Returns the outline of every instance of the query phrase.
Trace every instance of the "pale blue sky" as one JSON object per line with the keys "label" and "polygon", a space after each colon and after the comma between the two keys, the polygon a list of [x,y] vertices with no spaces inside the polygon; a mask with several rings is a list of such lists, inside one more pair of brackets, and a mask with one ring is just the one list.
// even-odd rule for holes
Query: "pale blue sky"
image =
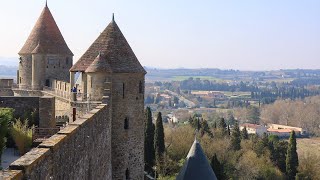
{"label": "pale blue sky", "polygon": [[[192,0],[161,0],[155,1],[147,0],[143,1],[137,0],[49,0],[48,5],[68,45],[75,55],[74,62],[78,59],[110,21],[113,11],[115,15],[115,19],[142,65],[147,66],[167,68],[183,67],[190,68],[213,68],[251,70],[265,70],[285,68],[320,68],[320,0],[202,0],[198,1]],[[45,4],[45,0],[0,0],[0,56],[15,57],[27,38]]]}

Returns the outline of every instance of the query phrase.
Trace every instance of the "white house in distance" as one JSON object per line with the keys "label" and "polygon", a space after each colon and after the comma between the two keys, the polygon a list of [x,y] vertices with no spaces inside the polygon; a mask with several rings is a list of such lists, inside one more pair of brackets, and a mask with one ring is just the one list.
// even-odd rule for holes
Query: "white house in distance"
{"label": "white house in distance", "polygon": [[266,127],[262,125],[253,124],[247,123],[242,124],[240,126],[240,130],[241,130],[245,129],[243,128],[246,127],[248,134],[255,134],[259,136],[261,136],[265,133],[267,133],[267,127]]}
{"label": "white house in distance", "polygon": [[168,114],[167,117],[168,122],[171,123],[178,123],[179,122],[178,118],[174,115],[172,114]]}
{"label": "white house in distance", "polygon": [[276,135],[280,137],[289,137],[291,132],[294,131],[295,131],[296,136],[301,136],[306,135],[306,131],[299,127],[288,126],[284,125],[276,124],[268,124],[268,128],[267,130],[269,135]]}
{"label": "white house in distance", "polygon": [[205,97],[209,97],[215,99],[224,99],[227,97],[224,95],[225,94],[219,91],[192,91],[191,94],[195,96]]}

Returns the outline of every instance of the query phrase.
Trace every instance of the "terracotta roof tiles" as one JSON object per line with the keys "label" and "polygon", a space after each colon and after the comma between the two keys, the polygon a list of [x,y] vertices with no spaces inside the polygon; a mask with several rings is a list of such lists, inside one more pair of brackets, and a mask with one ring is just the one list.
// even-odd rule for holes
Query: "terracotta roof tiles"
{"label": "terracotta roof tiles", "polygon": [[86,70],[85,72],[89,73],[96,72],[112,72],[110,65],[107,61],[107,56],[106,58],[103,54],[99,53],[99,54],[91,64]]}
{"label": "terracotta roof tiles", "polygon": [[35,50],[41,40],[41,46],[44,52],[44,53],[51,54],[59,54],[72,55],[73,57],[73,54],[67,45],[54,19],[48,7],[46,6],[43,10],[28,38],[24,45],[20,51],[19,54],[29,54],[33,52]]}
{"label": "terracotta roof tiles", "polygon": [[119,73],[146,73],[146,72],[139,62],[137,58],[129,45],[121,31],[116,23],[113,18],[112,21],[99,36],[89,48],[82,56],[74,65],[69,71],[77,72],[76,71],[84,72],[96,58],[98,56],[99,52],[103,53],[107,60],[110,65],[112,72]]}

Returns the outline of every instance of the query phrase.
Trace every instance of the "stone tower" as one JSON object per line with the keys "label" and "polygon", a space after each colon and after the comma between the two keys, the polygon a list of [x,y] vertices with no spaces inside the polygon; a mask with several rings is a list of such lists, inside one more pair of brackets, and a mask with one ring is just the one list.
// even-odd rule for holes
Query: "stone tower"
{"label": "stone tower", "polygon": [[101,100],[105,97],[109,97],[108,103],[111,116],[111,143],[112,165],[112,175],[113,179],[143,179],[144,173],[144,92],[145,76],[146,72],[139,62],[137,58],[113,18],[111,22],[84,54],[70,70],[73,77],[75,72],[81,72],[83,93],[96,100]]}
{"label": "stone tower", "polygon": [[69,81],[69,70],[73,63],[73,54],[67,45],[51,13],[47,5],[46,5],[36,23],[27,40],[22,48],[19,53],[20,58],[19,69],[17,80],[20,89],[25,89],[42,90],[44,86],[50,86],[53,79],[65,81]]}

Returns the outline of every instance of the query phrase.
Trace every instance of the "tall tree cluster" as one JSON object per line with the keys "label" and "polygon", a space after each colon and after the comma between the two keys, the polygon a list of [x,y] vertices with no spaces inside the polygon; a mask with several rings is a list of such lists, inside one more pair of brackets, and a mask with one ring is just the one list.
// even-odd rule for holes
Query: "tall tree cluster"
{"label": "tall tree cluster", "polygon": [[149,173],[150,175],[154,175],[154,166],[157,166],[157,172],[162,170],[162,163],[166,162],[166,158],[164,155],[165,149],[164,130],[161,112],[158,112],[157,117],[155,124],[153,124],[152,119],[153,121],[152,114],[150,107],[147,107],[145,111],[145,128],[144,135],[145,133],[144,146],[145,167],[145,171]]}
{"label": "tall tree cluster", "polygon": [[144,150],[145,166],[145,170],[150,173],[154,172],[153,171],[152,167],[155,165],[155,158],[154,139],[154,135],[155,127],[152,121],[152,113],[150,107],[147,107],[145,113],[145,131]]}

